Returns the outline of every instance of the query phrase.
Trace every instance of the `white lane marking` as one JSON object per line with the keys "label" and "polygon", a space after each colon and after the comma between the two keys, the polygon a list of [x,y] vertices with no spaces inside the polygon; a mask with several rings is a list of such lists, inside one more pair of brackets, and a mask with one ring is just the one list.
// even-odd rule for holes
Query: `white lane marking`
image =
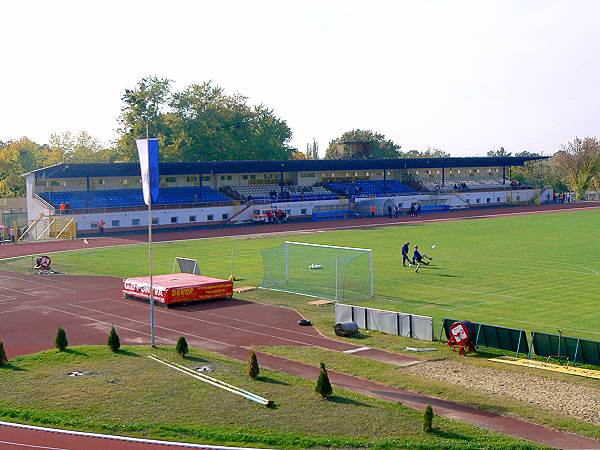
{"label": "white lane marking", "polygon": [[0,440],[0,444],[1,444],[18,447],[23,447],[40,449],[51,450],[71,450],[63,447],[52,447],[36,445],[31,444],[19,443],[10,441],[6,441]]}
{"label": "white lane marking", "polygon": [[[48,306],[44,306],[43,308],[52,310],[66,314],[75,316],[93,322],[105,324],[111,326],[115,324],[108,322],[96,319],[90,317],[67,311],[52,307]],[[123,329],[135,333],[150,336],[150,333],[140,331],[122,326],[119,326],[120,329]],[[172,343],[176,341],[158,336],[156,336],[157,338],[167,342],[168,343]]]}
{"label": "white lane marking", "polygon": [[359,348],[342,351],[344,352],[342,353],[351,354],[368,350],[370,350],[370,348],[368,347],[359,347]]}
{"label": "white lane marking", "polygon": [[[196,318],[194,320],[214,325],[223,328],[228,328],[247,333],[255,334],[268,337],[290,342],[300,345],[310,345],[321,348],[327,348],[321,346],[315,345],[308,342],[299,341],[283,337],[246,329],[208,320]],[[157,325],[156,327],[164,329],[169,331],[186,334],[186,335],[232,347],[236,347],[235,345],[226,343],[208,338],[194,335],[187,332],[183,332],[180,330],[176,330]],[[102,311],[87,307],[74,304],[70,304],[73,306],[91,311],[116,317],[138,323],[145,324],[147,323],[145,322],[138,321],[134,319],[129,319],[123,316]]]}
{"label": "white lane marking", "polygon": [[201,444],[197,444],[181,442],[176,442],[139,438],[123,436],[85,432],[29,425],[0,421],[0,426],[47,432],[54,433],[77,436],[97,438],[102,439],[120,441],[177,447],[218,450],[267,450],[247,447],[236,447]]}
{"label": "white lane marking", "polygon": [[[172,332],[183,334],[203,340],[230,347],[236,347],[235,345],[212,339],[196,335],[186,332],[179,330],[173,329],[158,325],[156,325],[156,329],[161,329]],[[69,304],[75,307],[110,316],[119,318],[120,319],[144,325],[148,325],[148,323],[146,322],[128,318],[122,315],[110,313],[104,311],[91,308],[75,304]],[[174,342],[176,341],[164,338],[159,338],[170,342]],[[119,328],[128,329],[121,326]],[[76,315],[76,313],[70,313]],[[90,320],[96,320],[95,318]],[[142,333],[148,335],[148,333]],[[82,317],[87,317],[85,316],[79,316]]]}

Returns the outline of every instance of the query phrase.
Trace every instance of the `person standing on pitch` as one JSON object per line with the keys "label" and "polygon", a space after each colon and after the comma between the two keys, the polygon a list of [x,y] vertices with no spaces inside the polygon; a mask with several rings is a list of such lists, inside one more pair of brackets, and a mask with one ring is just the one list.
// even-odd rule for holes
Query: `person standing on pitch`
{"label": "person standing on pitch", "polygon": [[406,262],[408,262],[409,267],[412,267],[412,263],[411,260],[408,255],[409,251],[409,242],[405,242],[403,245],[401,250],[402,254],[403,261],[403,266],[406,267]]}
{"label": "person standing on pitch", "polygon": [[[429,265],[430,262],[433,258],[419,252],[418,247],[419,246],[415,246],[413,256],[413,263],[417,265],[416,266],[415,272],[418,273],[421,264]],[[424,258],[426,258],[430,261],[424,261]]]}

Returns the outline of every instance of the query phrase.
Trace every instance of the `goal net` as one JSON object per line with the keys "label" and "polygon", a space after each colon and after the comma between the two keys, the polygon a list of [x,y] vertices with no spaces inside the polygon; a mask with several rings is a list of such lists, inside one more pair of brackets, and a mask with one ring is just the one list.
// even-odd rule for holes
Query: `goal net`
{"label": "goal net", "polygon": [[264,271],[264,277],[261,286],[263,288],[334,300],[363,299],[373,296],[373,262],[372,251],[368,249],[323,245],[288,241],[279,246],[262,251]]}
{"label": "goal net", "polygon": [[172,273],[175,273],[176,267],[178,267],[181,273],[188,273],[197,275],[201,275],[200,268],[196,259],[192,259],[180,257],[176,257],[174,262],[173,267]]}

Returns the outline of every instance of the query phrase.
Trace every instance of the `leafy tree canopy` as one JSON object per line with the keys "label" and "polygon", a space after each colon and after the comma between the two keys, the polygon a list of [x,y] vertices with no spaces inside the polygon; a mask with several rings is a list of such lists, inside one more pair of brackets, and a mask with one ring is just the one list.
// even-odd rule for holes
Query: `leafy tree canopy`
{"label": "leafy tree canopy", "polygon": [[348,144],[344,145],[343,153],[338,152],[338,144],[350,142],[372,142],[372,152],[370,156],[373,159],[387,159],[400,158],[402,155],[400,151],[401,146],[397,144],[393,141],[387,138],[381,133],[370,130],[355,129],[344,133],[338,138],[331,140],[325,154],[325,159],[352,159],[354,155],[351,154],[352,146]]}
{"label": "leafy tree canopy", "polygon": [[248,98],[238,93],[229,95],[220,87],[210,82],[190,85],[180,91],[175,91],[170,80],[164,78],[146,77],[139,81],[135,88],[126,90],[122,98],[123,104],[119,121],[119,135],[116,152],[120,160],[136,160],[135,138],[145,137],[147,122],[150,135],[159,138],[161,147],[161,159],[165,161],[242,160],[251,159],[291,159],[294,149],[289,146],[292,133],[286,122],[274,114],[273,110],[262,104],[252,105],[248,103]]}

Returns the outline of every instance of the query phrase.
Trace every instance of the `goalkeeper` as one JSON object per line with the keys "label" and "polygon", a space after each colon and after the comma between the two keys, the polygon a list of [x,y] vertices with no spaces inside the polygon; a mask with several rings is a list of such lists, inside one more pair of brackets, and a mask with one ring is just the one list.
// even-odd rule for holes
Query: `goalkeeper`
{"label": "goalkeeper", "polygon": [[[419,252],[418,247],[419,246],[415,246],[413,256],[413,264],[416,264],[416,268],[414,272],[419,273],[419,269],[421,265],[422,264],[429,265],[433,258]],[[429,259],[426,262],[425,259]]]}

